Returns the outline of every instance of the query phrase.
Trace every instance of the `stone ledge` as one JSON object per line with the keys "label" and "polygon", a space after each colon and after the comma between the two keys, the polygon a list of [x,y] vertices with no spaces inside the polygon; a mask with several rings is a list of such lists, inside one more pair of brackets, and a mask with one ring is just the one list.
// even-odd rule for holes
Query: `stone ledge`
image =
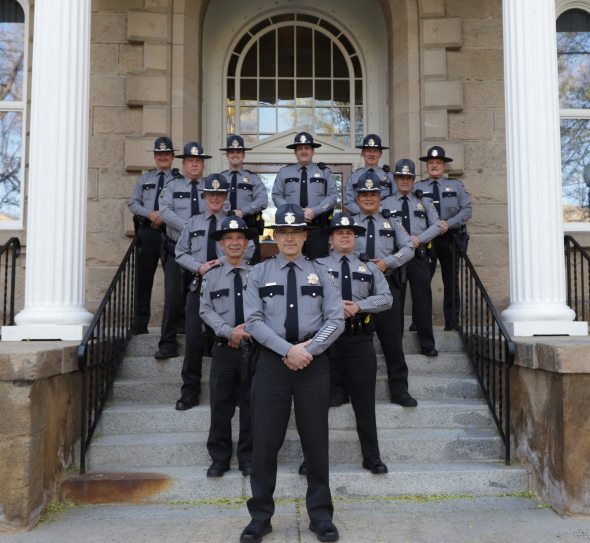
{"label": "stone ledge", "polygon": [[516,351],[515,365],[531,369],[537,369],[560,374],[590,374],[590,358],[588,354],[590,350],[590,337],[533,337],[524,339],[520,338],[514,339]]}
{"label": "stone ledge", "polygon": [[78,370],[77,353],[79,342],[69,341],[52,341],[8,342],[0,342],[0,381],[35,381],[51,377],[55,375],[71,373]]}

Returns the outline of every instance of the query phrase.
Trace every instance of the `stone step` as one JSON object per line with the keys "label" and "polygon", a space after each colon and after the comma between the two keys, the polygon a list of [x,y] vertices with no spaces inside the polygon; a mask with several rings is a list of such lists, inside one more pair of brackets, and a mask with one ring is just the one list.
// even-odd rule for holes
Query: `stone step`
{"label": "stone step", "polygon": [[[419,354],[409,354],[405,356],[411,375],[469,375],[473,373],[467,355],[460,352],[455,353],[440,353],[438,357],[429,357]],[[184,357],[178,357],[165,360],[157,360],[152,357],[128,357],[123,360],[118,372],[118,378],[129,379],[139,379],[145,377],[167,377],[174,378],[180,376]],[[379,374],[386,374],[386,366],[384,356],[379,353],[377,360]],[[203,360],[203,375],[210,375],[211,359],[206,356]]]}
{"label": "stone step", "polygon": [[[176,411],[173,405],[159,404],[146,405],[134,404],[115,404],[107,408],[102,414],[97,433],[103,435],[147,433],[203,432],[209,432],[211,411],[209,405],[201,405],[184,412]],[[382,401],[376,403],[376,418],[378,428],[388,429],[399,428],[437,428],[484,427],[494,425],[487,405],[480,401],[435,402],[429,401],[420,402],[417,408],[405,409],[398,405]],[[331,429],[355,429],[357,424],[350,403],[337,408],[331,408],[329,412],[329,424]],[[232,419],[233,431],[239,431],[239,411]],[[295,429],[295,419],[292,415],[289,424],[290,429]]]}
{"label": "stone step", "polygon": [[[504,450],[502,441],[493,428],[437,428],[433,429],[382,429],[378,431],[381,457],[384,462],[451,462],[501,459]],[[113,468],[137,468],[155,466],[170,466],[177,467],[208,464],[211,460],[206,447],[208,432],[187,432],[183,433],[159,433],[101,436],[95,436],[89,449],[88,468],[95,471],[109,471]],[[362,459],[357,433],[353,430],[330,430],[330,464],[361,463]],[[292,463],[301,462],[303,458],[299,436],[296,431],[288,431],[284,443],[279,453],[279,463]]]}
{"label": "stone step", "polygon": [[[388,464],[389,473],[384,475],[373,475],[357,465],[339,465],[330,467],[330,486],[333,498],[449,495],[492,496],[521,493],[529,490],[529,475],[526,469],[520,466],[506,466],[498,462],[454,462],[450,463],[414,463]],[[80,476],[67,479],[61,486],[61,498],[67,503],[75,502],[80,505],[87,503],[125,503],[131,499],[135,503],[166,503],[243,498],[252,496],[249,477],[243,477],[235,466],[221,478],[207,478],[205,474],[210,462],[203,465],[171,468],[157,467],[133,469],[126,468],[109,473],[85,476],[83,481],[77,482]],[[274,499],[304,498],[307,490],[306,478],[297,474],[298,464],[279,465]],[[95,502],[98,492],[92,492],[92,484],[103,487],[112,481],[119,482],[123,476],[131,489],[140,489],[150,483],[150,477],[161,484],[155,487],[162,489],[155,493],[150,488],[144,493],[135,491],[130,494],[107,492],[108,498],[102,502]],[[68,488],[84,484],[84,492],[76,492],[73,500]],[[84,496],[89,496],[93,501],[84,502]]]}
{"label": "stone step", "polygon": [[[152,404],[157,403],[174,405],[180,396],[181,383],[180,376],[174,379],[163,377],[151,377],[138,379],[117,379],[114,383],[112,391],[111,401],[145,404]],[[409,380],[409,392],[418,400],[448,400],[452,399],[465,400],[479,399],[481,396],[478,383],[474,378],[462,376],[432,376],[410,375]],[[389,400],[389,391],[386,377],[378,374],[376,385],[376,400]],[[201,402],[205,403],[209,402],[209,381],[208,376],[204,376],[202,382]]]}
{"label": "stone step", "polygon": [[[127,356],[153,356],[158,349],[159,334],[151,333],[133,337],[130,342],[127,351]],[[460,338],[457,332],[447,332],[443,331],[442,327],[435,327],[434,336],[437,350],[440,352],[459,352],[463,351],[463,346]],[[404,335],[403,346],[405,353],[420,353],[420,346],[416,332],[410,332],[406,331]],[[184,355],[185,335],[178,335],[179,355]],[[375,333],[375,344],[378,352],[382,352],[377,337]]]}

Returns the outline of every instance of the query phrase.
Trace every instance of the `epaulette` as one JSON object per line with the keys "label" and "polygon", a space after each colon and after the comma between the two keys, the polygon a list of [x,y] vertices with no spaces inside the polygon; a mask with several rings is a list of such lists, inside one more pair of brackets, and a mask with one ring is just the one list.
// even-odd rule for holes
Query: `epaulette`
{"label": "epaulette", "polygon": [[229,172],[229,169],[226,170],[221,172],[221,174],[225,174]]}
{"label": "epaulette", "polygon": [[258,263],[256,263],[252,261],[246,261],[246,264],[250,266],[254,266]]}
{"label": "epaulette", "polygon": [[244,171],[252,175],[257,175],[256,173],[246,169],[244,169]]}
{"label": "epaulette", "polygon": [[355,169],[353,173],[355,173],[355,172],[360,170],[364,167],[360,167],[356,169],[356,171]]}
{"label": "epaulette", "polygon": [[390,166],[386,164],[387,165],[383,165],[382,168],[385,173],[390,173],[391,169],[390,171]]}

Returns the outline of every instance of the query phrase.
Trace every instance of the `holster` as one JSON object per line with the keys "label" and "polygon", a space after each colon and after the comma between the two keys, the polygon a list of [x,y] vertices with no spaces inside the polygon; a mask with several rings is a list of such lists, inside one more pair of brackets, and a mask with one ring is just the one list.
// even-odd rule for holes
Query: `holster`
{"label": "holster", "polygon": [[248,340],[242,338],[240,342],[242,352],[241,375],[242,381],[250,380],[254,376],[257,362],[260,354],[260,345],[252,337]]}
{"label": "holster", "polygon": [[160,254],[163,265],[165,265],[167,259],[168,253],[168,239],[164,230],[161,234],[161,238],[162,238]]}
{"label": "holster", "polygon": [[143,217],[140,217],[136,215],[133,215],[133,221],[135,234],[136,236],[139,230],[144,224],[147,219]]}
{"label": "holster", "polygon": [[204,348],[204,356],[211,357],[212,353],[212,348],[214,341],[214,333],[212,329],[208,325],[203,322],[202,327],[203,332]]}
{"label": "holster", "polygon": [[257,215],[247,215],[244,219],[246,225],[250,228],[256,228],[259,234],[259,235],[263,235],[264,229],[264,221],[262,218],[262,213],[258,213]]}
{"label": "holster", "polygon": [[426,255],[427,253],[427,249],[425,244],[420,244],[415,250],[415,257],[419,259],[423,259]]}
{"label": "holster", "polygon": [[325,228],[329,227],[331,218],[333,217],[333,209],[331,209],[315,217],[310,223],[312,226],[316,226],[320,228]]}

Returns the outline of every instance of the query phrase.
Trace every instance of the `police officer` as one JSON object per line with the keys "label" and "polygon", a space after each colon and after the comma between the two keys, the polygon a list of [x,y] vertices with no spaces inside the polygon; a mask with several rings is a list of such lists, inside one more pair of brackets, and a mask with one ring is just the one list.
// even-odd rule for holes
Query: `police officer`
{"label": "police officer", "polygon": [[226,211],[233,211],[239,217],[243,218],[248,227],[256,234],[253,239],[256,249],[253,259],[255,263],[260,262],[260,247],[259,236],[263,234],[264,224],[262,217],[262,211],[268,207],[268,195],[265,186],[257,175],[243,168],[243,164],[245,157],[245,151],[252,150],[245,147],[243,138],[236,135],[230,135],[227,139],[227,147],[219,150],[225,151],[231,169],[222,172],[230,184],[230,191],[225,207]]}
{"label": "police officer", "polygon": [[408,370],[403,351],[402,338],[402,327],[401,292],[403,279],[398,272],[401,267],[412,259],[414,255],[413,243],[409,235],[393,217],[386,216],[379,210],[381,203],[381,191],[380,180],[375,173],[367,172],[359,178],[357,185],[357,203],[361,211],[355,217],[355,223],[366,228],[366,234],[357,236],[355,252],[366,257],[377,264],[378,268],[386,275],[393,300],[391,308],[378,314],[376,320],[376,329],[385,357],[392,403],[396,403],[405,407],[415,407],[417,402],[408,392]]}
{"label": "police officer", "polygon": [[362,145],[355,147],[358,149],[362,149],[361,153],[365,166],[356,170],[348,178],[344,189],[343,202],[344,207],[352,214],[358,214],[360,210],[356,202],[356,187],[359,177],[367,172],[374,173],[378,176],[381,181],[381,194],[382,200],[391,195],[395,190],[392,174],[388,165],[379,166],[379,162],[382,156],[382,151],[390,148],[383,146],[380,136],[373,134],[369,134],[364,139]]}
{"label": "police officer", "polygon": [[275,222],[272,226],[279,254],[252,268],[245,290],[246,329],[262,347],[252,384],[252,408],[254,440],[251,477],[252,497],[247,503],[252,520],[239,538],[242,543],[260,542],[263,536],[272,531],[270,520],[274,512],[273,494],[276,486],[277,457],[284,440],[293,403],[304,456],[307,464],[307,506],[311,529],[321,541],[337,541],[338,531],[332,522],[333,507],[329,485],[328,422],[330,380],[329,363],[325,350],[340,336],[344,328],[343,304],[339,289],[325,266],[303,257],[301,253],[308,226],[303,208],[296,204],[284,204],[277,209]]}
{"label": "police officer", "polygon": [[204,160],[212,157],[204,154],[202,146],[196,142],[190,142],[184,146],[184,154],[175,156],[183,159],[183,165],[185,176],[178,174],[169,184],[163,192],[160,198],[161,218],[166,223],[165,260],[165,298],[159,349],[155,355],[155,359],[164,359],[178,356],[176,336],[179,331],[179,326],[184,314],[186,299],[186,293],[181,290],[181,271],[175,259],[175,247],[181,231],[189,218],[202,210],[201,193],[203,186],[203,174],[205,166]]}
{"label": "police officer", "polygon": [[[220,263],[220,258],[225,255],[218,243],[208,236],[219,229],[227,215],[223,208],[230,185],[221,174],[211,174],[205,180],[203,192],[206,209],[190,217],[182,230],[175,248],[176,261],[182,269],[183,284],[188,286],[186,297],[186,348],[182,371],[183,384],[180,398],[176,404],[176,410],[187,410],[199,404],[199,397],[201,389],[202,363],[204,344],[202,329],[202,320],[200,316],[200,298],[199,293],[202,276],[212,267]],[[254,251],[254,243],[250,241],[245,258],[250,258]]]}
{"label": "police officer", "polygon": [[151,296],[154,277],[161,254],[161,234],[165,226],[160,216],[159,205],[159,195],[173,176],[171,168],[174,157],[174,151],[172,141],[166,137],[161,137],[155,140],[154,151],[154,157],[157,168],[147,172],[138,179],[128,204],[129,209],[134,215],[133,219],[136,233],[141,239],[141,250],[138,261],[137,310],[137,316],[133,329],[133,335],[147,334],[151,311]]}
{"label": "police officer", "polygon": [[333,249],[328,257],[316,260],[328,267],[332,276],[337,280],[343,300],[343,307],[345,319],[345,330],[336,341],[329,355],[331,368],[335,366],[341,370],[349,392],[357,424],[357,429],[363,458],[362,467],[376,474],[383,474],[388,472],[386,465],[381,461],[377,435],[375,408],[375,393],[377,369],[377,360],[373,340],[376,314],[392,307],[392,298],[387,281],[375,263],[361,261],[354,253],[356,240],[355,235],[366,235],[366,228],[357,226],[351,216],[345,213],[339,213],[333,217],[330,226],[323,232],[328,236]]}
{"label": "police officer", "polygon": [[441,220],[441,233],[433,240],[435,257],[431,259],[431,278],[435,275],[437,258],[440,262],[444,289],[444,306],[445,330],[454,330],[455,326],[452,311],[452,287],[454,279],[452,271],[452,234],[461,234],[461,229],[472,216],[472,199],[462,182],[456,179],[444,177],[445,163],[452,162],[452,158],[446,157],[444,148],[436,145],[428,150],[427,155],[418,159],[426,164],[429,179],[416,184],[415,188],[423,191],[423,195],[431,199]]}
{"label": "police officer", "polygon": [[327,226],[337,199],[337,189],[336,184],[331,175],[331,171],[322,163],[317,164],[312,161],[315,151],[322,144],[314,143],[312,136],[306,132],[302,132],[296,135],[294,143],[287,146],[288,149],[294,149],[294,153],[297,159],[297,164],[286,166],[280,169],[272,189],[272,196],[274,203],[277,208],[288,203],[297,205],[303,208],[305,215],[305,220],[309,227],[307,233],[307,240],[303,252],[310,258],[314,259],[328,255],[329,250],[328,241],[321,233],[320,229]]}
{"label": "police officer", "polygon": [[[398,192],[384,200],[382,209],[388,209],[411,237],[415,253],[414,258],[407,263],[407,279],[410,283],[413,305],[413,321],[416,325],[422,353],[427,356],[437,356],[432,325],[432,295],[430,275],[430,262],[428,245],[439,234],[441,229],[439,217],[430,199],[422,197],[422,192],[418,190],[413,190],[416,175],[414,162],[408,159],[402,159],[396,163],[394,177]],[[407,282],[402,289],[401,296],[402,324]]]}
{"label": "police officer", "polygon": [[240,217],[230,216],[223,220],[220,229],[209,234],[209,238],[218,242],[225,255],[219,259],[220,264],[209,269],[203,277],[201,286],[200,317],[213,330],[213,341],[210,386],[211,423],[207,447],[213,461],[207,472],[207,477],[221,477],[229,469],[232,452],[232,430],[231,423],[236,407],[236,387],[240,392],[240,427],[237,454],[239,468],[244,476],[251,475],[252,439],[250,404],[250,391],[251,379],[242,379],[241,372],[242,354],[239,341],[250,337],[245,328],[243,297],[243,285],[253,264],[243,259],[249,241],[257,236]]}

